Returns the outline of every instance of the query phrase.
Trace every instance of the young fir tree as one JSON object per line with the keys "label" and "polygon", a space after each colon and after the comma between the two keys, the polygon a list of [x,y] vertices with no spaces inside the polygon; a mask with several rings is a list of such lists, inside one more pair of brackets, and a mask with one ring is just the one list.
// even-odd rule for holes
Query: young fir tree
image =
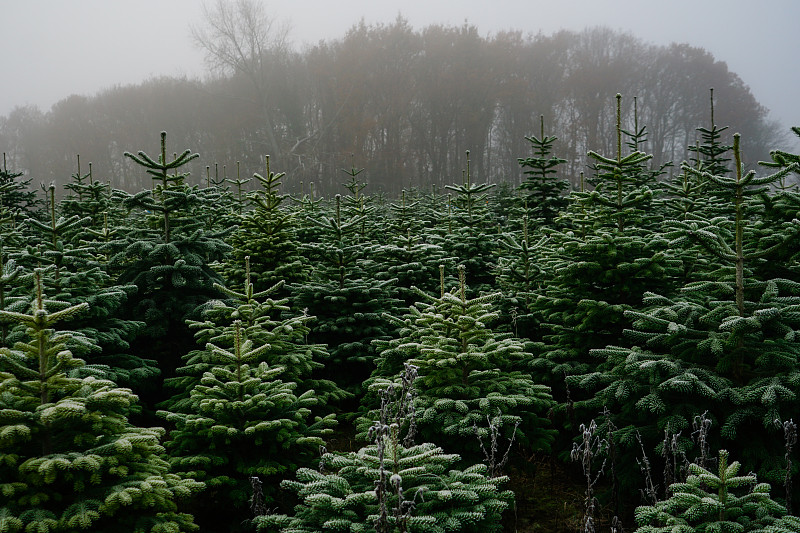
{"label": "young fir tree", "polygon": [[176,501],[200,490],[203,484],[170,473],[168,463],[162,459],[163,449],[159,444],[163,429],[134,427],[128,421],[128,415],[137,398],[130,390],[117,387],[113,382],[92,377],[70,377],[84,364],[66,348],[73,333],[54,330],[55,324],[87,309],[87,303],[74,305],[45,299],[42,293],[41,274],[36,272],[36,297],[30,311],[25,313],[0,310],[0,320],[27,327],[28,339],[0,349],[0,531],[150,531],[193,531],[197,529],[190,515],[178,513]]}
{"label": "young fir tree", "polygon": [[469,153],[467,150],[466,157],[466,168],[463,173],[463,183],[444,187],[454,192],[456,196],[448,201],[448,215],[439,228],[439,233],[433,243],[440,244],[448,256],[456,259],[458,263],[465,266],[467,275],[471,282],[471,290],[475,295],[492,291],[494,284],[496,238],[493,234],[498,230],[489,216],[488,193],[496,184],[486,183],[478,184],[472,182]]}
{"label": "young fir tree", "polygon": [[184,323],[199,306],[218,295],[212,284],[221,281],[210,264],[223,258],[230,248],[221,238],[233,228],[220,232],[207,231],[206,208],[198,188],[186,185],[185,180],[188,175],[180,169],[198,155],[188,150],[168,161],[166,149],[166,133],[162,131],[159,157],[153,159],[141,150],[136,156],[126,152],[126,156],[142,167],[156,182],[155,187],[125,198],[123,204],[135,214],[130,219],[133,227],[118,229],[118,236],[109,246],[113,253],[109,263],[109,271],[117,275],[119,282],[137,286],[137,292],[131,298],[128,306],[130,317],[145,321],[146,346],[143,338],[138,348],[159,360],[159,366],[166,376],[172,376],[187,346],[191,346],[191,336]]}
{"label": "young fir tree", "polygon": [[423,219],[419,216],[420,200],[415,199],[412,192],[403,191],[399,202],[389,204],[392,216],[384,230],[384,243],[373,247],[372,256],[378,271],[373,274],[376,279],[395,279],[397,295],[408,307],[417,300],[416,287],[426,292],[438,292],[438,277],[439,265],[445,264],[453,266],[455,259],[446,257],[446,253],[442,246],[430,241],[435,241],[426,227]]}
{"label": "young fir tree", "polygon": [[373,443],[353,453],[323,453],[318,470],[302,468],[297,471],[297,480],[284,480],[281,486],[297,494],[300,500],[292,516],[273,514],[257,517],[255,523],[258,531],[302,532],[309,533],[323,530],[410,533],[457,531],[464,532],[500,531],[502,512],[513,504],[513,492],[499,489],[509,479],[505,476],[489,477],[485,465],[479,464],[460,470],[454,468],[460,459],[458,455],[444,453],[442,449],[430,443],[414,445],[414,367],[407,364],[401,384],[391,385],[383,391],[380,417],[371,426],[369,436]]}
{"label": "young fir tree", "polygon": [[390,336],[393,327],[383,313],[393,314],[399,303],[390,289],[396,279],[377,279],[369,273],[375,269],[370,253],[374,248],[371,242],[362,237],[362,225],[365,215],[359,215],[346,218],[343,212],[341,196],[336,195],[333,216],[311,219],[324,232],[320,241],[304,243],[303,249],[315,267],[307,283],[292,288],[296,296],[293,303],[296,309],[303,309],[317,318],[309,337],[313,343],[327,344],[330,354],[320,375],[335,382],[348,392],[357,393],[374,366],[375,352],[371,340]]}
{"label": "young fir tree", "polygon": [[185,365],[177,369],[177,377],[166,380],[166,385],[178,393],[163,405],[170,410],[182,409],[191,390],[199,383],[202,376],[216,366],[216,356],[206,347],[209,343],[233,347],[236,334],[234,323],[239,322],[242,334],[252,342],[255,347],[267,346],[260,353],[257,362],[265,362],[272,366],[284,367],[282,378],[295,383],[300,394],[312,389],[322,405],[332,404],[348,396],[331,381],[313,378],[313,374],[324,366],[321,362],[329,356],[325,345],[308,343],[309,325],[315,318],[305,313],[299,316],[292,313],[288,298],[273,298],[284,283],[279,283],[263,291],[255,292],[253,283],[249,281],[249,258],[245,257],[245,282],[241,293],[220,285],[215,287],[228,298],[222,300],[213,300],[202,310],[202,321],[188,321],[189,327],[195,331],[195,341],[204,348],[192,351],[183,357]]}
{"label": "young fir tree", "polygon": [[689,151],[695,153],[690,162],[694,168],[701,168],[712,175],[725,176],[731,173],[729,166],[731,159],[727,156],[734,146],[722,143],[722,134],[728,127],[719,127],[715,122],[713,88],[710,88],[710,127],[697,127],[703,142],[689,147]]}
{"label": "young fir tree", "polygon": [[[88,217],[91,221],[91,228],[98,232],[103,225],[105,216],[113,209],[110,183],[103,183],[93,178],[91,161],[88,166],[90,170],[85,174],[81,174],[80,156],[77,156],[77,171],[71,176],[72,180],[63,187],[70,191],[60,203],[60,210],[67,216],[77,215],[82,218]],[[84,225],[83,231],[87,230]]]}
{"label": "young fir tree", "polygon": [[299,252],[299,246],[295,235],[293,214],[282,205],[288,196],[279,192],[281,180],[286,174],[271,172],[269,164],[269,157],[266,156],[266,175],[253,174],[263,189],[248,196],[253,208],[242,215],[237,230],[231,237],[230,242],[233,247],[233,260],[229,264],[226,275],[229,280],[239,284],[244,281],[244,257],[250,257],[250,278],[256,290],[262,291],[282,281],[288,284],[301,284],[307,279],[307,269]]}
{"label": "young fir tree", "polygon": [[544,135],[544,116],[540,116],[540,137],[532,135],[525,138],[532,144],[533,157],[519,158],[518,161],[526,176],[525,181],[518,187],[523,193],[521,199],[526,207],[526,213],[529,221],[548,226],[552,226],[557,215],[568,203],[564,192],[569,189],[569,181],[556,178],[558,166],[567,161],[552,155],[553,145],[558,137]]}
{"label": "young fir tree", "polygon": [[[652,196],[648,187],[639,184],[645,163],[651,157],[639,151],[623,156],[620,98],[617,94],[617,154],[612,158],[589,152],[596,162],[595,190],[588,192],[573,192],[565,217],[574,216],[579,222],[558,232],[552,232],[546,244],[542,247],[537,265],[543,269],[543,278],[530,305],[531,321],[540,325],[544,346],[542,356],[532,364],[553,387],[554,395],[568,413],[574,407],[573,402],[588,398],[572,383],[595,370],[598,361],[590,355],[590,350],[618,342],[627,324],[623,313],[638,306],[644,294],[655,289],[671,295],[673,278],[680,263],[669,256],[667,240],[656,231],[657,226],[646,222],[644,214]],[[592,409],[586,416],[594,416],[597,411]]]}
{"label": "young fir tree", "polygon": [[546,233],[548,228],[542,228],[542,233],[534,233],[527,215],[523,215],[521,231],[517,233],[510,231],[504,232],[500,241],[497,272],[496,278],[498,286],[504,294],[501,306],[504,315],[510,318],[510,325],[515,335],[539,340],[541,333],[539,323],[536,316],[530,313],[530,305],[536,297],[536,292],[544,286],[547,273],[542,264],[549,238]]}
{"label": "young fir tree", "polygon": [[793,531],[778,520],[786,514],[786,509],[770,498],[770,484],[758,483],[755,474],[738,475],[741,465],[736,461],[728,463],[729,453],[723,449],[719,453],[718,469],[716,474],[694,463],[689,466],[690,474],[685,482],[670,485],[672,496],[651,506],[643,506],[636,509],[637,533],[695,533],[715,531],[745,533],[773,531]]}
{"label": "young fir tree", "polygon": [[[402,337],[389,341],[375,341],[381,351],[377,370],[370,384],[371,389],[382,389],[396,381],[398,372],[406,362],[418,368],[416,409],[419,414],[416,423],[424,439],[443,444],[455,438],[460,444],[450,446],[471,458],[479,457],[479,439],[489,436],[492,426],[499,429],[501,436],[509,440],[515,439],[536,450],[548,449],[554,434],[544,416],[552,404],[549,388],[533,382],[527,369],[528,362],[532,357],[523,343],[508,333],[497,333],[488,325],[499,318],[492,304],[501,296],[497,293],[468,299],[464,266],[459,269],[459,284],[449,292],[442,290],[439,298],[418,293],[425,301],[410,308],[410,313],[402,322]],[[362,431],[366,430],[367,418],[362,418],[359,425]]]}
{"label": "young fir tree", "polygon": [[[242,512],[247,507],[252,477],[265,478],[271,482],[308,462],[324,442],[321,437],[336,423],[332,415],[312,421],[311,412],[319,409],[320,400],[312,390],[297,391],[297,383],[282,378],[289,365],[279,366],[267,362],[265,354],[274,348],[263,340],[257,344],[247,337],[245,328],[239,319],[230,326],[225,328],[216,340],[232,340],[223,346],[208,342],[202,364],[209,367],[190,390],[187,398],[180,399],[175,408],[158,413],[175,427],[167,444],[175,470],[206,482],[208,489],[200,500],[195,514],[204,526],[218,529],[224,526],[226,531],[238,530]],[[218,509],[232,507],[238,512],[221,516]],[[280,342],[281,332],[273,332],[276,344]]]}
{"label": "young fir tree", "polygon": [[12,217],[16,217],[20,215],[27,216],[36,216],[41,208],[41,202],[38,198],[35,190],[30,189],[31,178],[25,179],[17,179],[24,175],[22,172],[16,172],[8,169],[5,152],[3,154],[3,164],[0,170],[0,207],[4,208],[9,210]]}

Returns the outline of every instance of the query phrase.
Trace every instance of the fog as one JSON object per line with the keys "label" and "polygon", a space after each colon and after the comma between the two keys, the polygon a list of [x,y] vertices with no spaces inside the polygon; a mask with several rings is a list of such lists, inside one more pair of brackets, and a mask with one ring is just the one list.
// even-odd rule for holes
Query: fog
{"label": "fog", "polygon": [[[800,35],[795,26],[800,17],[800,3],[795,0],[659,1],[564,0],[547,2],[536,0],[467,0],[458,2],[346,0],[265,2],[270,13],[291,25],[290,37],[297,48],[343,36],[347,30],[363,18],[366,23],[390,23],[400,14],[415,28],[437,23],[448,25],[473,24],[485,35],[511,29],[533,34],[601,25],[631,33],[656,45],[679,41],[705,48],[729,66],[750,87],[755,97],[785,126],[800,125],[800,108],[795,101],[800,78],[795,52],[800,48]],[[53,0],[3,1],[3,86],[0,90],[0,114],[6,114],[13,108],[30,104],[47,111],[52,104],[72,94],[92,95],[109,87],[139,82],[154,76],[204,77],[205,67],[202,52],[193,44],[190,27],[203,23],[202,3],[196,0],[139,0],[135,1],[75,0],[64,2]]]}

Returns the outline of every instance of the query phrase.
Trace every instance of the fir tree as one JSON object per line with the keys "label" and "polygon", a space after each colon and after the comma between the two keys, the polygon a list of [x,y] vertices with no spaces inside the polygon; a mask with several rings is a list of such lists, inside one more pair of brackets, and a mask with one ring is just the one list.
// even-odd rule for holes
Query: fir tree
{"label": "fir tree", "polygon": [[651,506],[643,506],[636,509],[637,533],[658,533],[675,532],[686,533],[722,531],[742,533],[767,531],[767,526],[773,525],[775,530],[783,530],[777,519],[786,514],[785,508],[772,500],[769,493],[771,487],[766,483],[758,483],[755,474],[737,475],[741,465],[737,462],[728,463],[729,452],[721,450],[719,454],[718,470],[716,474],[694,463],[689,466],[691,473],[685,482],[671,485],[672,496]]}
{"label": "fir tree", "polygon": [[237,231],[232,235],[230,241],[233,248],[233,259],[226,274],[229,279],[238,283],[244,282],[244,272],[242,268],[246,256],[250,257],[250,278],[256,289],[262,291],[281,281],[288,284],[303,283],[307,277],[307,270],[298,249],[299,245],[294,234],[294,216],[282,204],[288,195],[279,194],[279,189],[284,173],[271,172],[267,156],[265,176],[255,173],[254,177],[260,184],[263,189],[248,196],[254,208],[242,215]]}
{"label": "fir tree", "polygon": [[[533,381],[525,368],[532,355],[526,352],[524,344],[510,335],[493,331],[488,324],[498,318],[492,304],[501,294],[495,293],[475,298],[467,298],[464,267],[459,267],[459,285],[438,298],[419,293],[425,300],[410,309],[410,314],[403,321],[403,337],[387,342],[375,342],[383,350],[378,363],[381,376],[376,375],[370,387],[379,390],[395,380],[387,371],[396,371],[402,357],[419,369],[418,392],[416,407],[419,417],[416,422],[423,437],[431,442],[444,443],[455,437],[461,441],[457,449],[467,454],[470,450],[477,457],[478,439],[489,436],[491,426],[499,427],[502,436],[507,439],[516,438],[534,449],[547,449],[553,438],[553,433],[543,415],[551,407],[552,401],[548,388]],[[363,432],[365,419],[359,423]]]}
{"label": "fir tree", "polygon": [[251,477],[274,479],[306,463],[324,442],[321,438],[335,422],[331,416],[310,421],[311,409],[316,407],[320,401],[311,389],[295,395],[296,383],[283,380],[284,367],[271,365],[260,360],[271,347],[268,343],[257,346],[243,334],[242,322],[233,323],[233,346],[227,348],[208,343],[206,361],[211,367],[191,390],[180,410],[158,412],[175,426],[168,444],[174,468],[206,482],[208,489],[195,513],[206,527],[225,527],[229,531],[237,530],[238,515],[220,517],[218,508],[232,506],[237,510],[243,509],[248,501]]}
{"label": "fir tree", "polygon": [[178,365],[180,355],[192,341],[184,322],[198,307],[217,295],[213,284],[222,280],[211,267],[211,263],[222,259],[230,248],[221,239],[234,228],[219,232],[208,231],[203,196],[197,187],[190,187],[185,184],[186,173],[181,172],[181,167],[198,156],[188,149],[171,160],[167,160],[166,133],[162,131],[159,157],[153,159],[141,150],[136,156],[126,152],[126,156],[143,167],[156,183],[155,187],[125,198],[124,205],[135,213],[133,227],[119,230],[119,236],[108,245],[112,253],[108,270],[117,276],[120,283],[136,285],[138,291],[131,297],[128,307],[130,316],[146,322],[145,336],[149,337],[148,344],[136,347],[158,358],[161,370],[167,376],[171,376]]}
{"label": "fir tree", "polygon": [[534,156],[526,158],[519,158],[518,161],[526,176],[525,180],[518,188],[524,192],[522,199],[527,209],[526,214],[531,221],[535,220],[539,221],[544,225],[552,225],[557,215],[567,204],[567,200],[563,193],[569,188],[569,181],[556,179],[557,167],[567,161],[552,155],[553,145],[558,137],[544,135],[544,117],[540,115],[540,137],[532,136],[525,138],[531,143]]}
{"label": "fir tree", "polygon": [[353,453],[323,453],[318,470],[303,468],[297,471],[297,481],[285,480],[281,486],[297,494],[301,501],[295,508],[293,516],[273,514],[255,518],[258,531],[313,532],[328,529],[370,532],[455,532],[501,531],[500,515],[513,501],[513,492],[500,490],[500,486],[508,480],[506,476],[487,477],[487,466],[481,464],[458,470],[454,468],[459,459],[458,455],[445,454],[441,448],[429,443],[413,445],[413,421],[413,397],[414,369],[409,364],[398,391],[393,385],[384,391],[380,417],[371,427],[370,436],[374,443]]}
{"label": "fir tree", "polygon": [[313,223],[324,229],[323,238],[318,242],[307,242],[303,248],[315,266],[308,283],[293,288],[296,295],[293,303],[297,309],[307,309],[309,314],[318,317],[310,335],[311,342],[328,344],[330,356],[325,362],[325,369],[320,375],[335,382],[348,392],[358,393],[362,383],[372,370],[375,353],[371,340],[387,337],[392,331],[391,323],[382,314],[392,314],[399,302],[390,290],[396,279],[377,279],[368,272],[374,269],[370,252],[374,249],[370,241],[362,239],[361,235],[365,214],[346,218],[343,212],[341,196],[336,195],[334,216],[312,219]]}
{"label": "fir tree", "polygon": [[694,168],[700,167],[702,170],[717,176],[725,176],[731,172],[728,166],[731,160],[727,155],[734,146],[722,143],[722,134],[728,127],[719,127],[715,122],[713,88],[709,89],[710,97],[710,127],[698,127],[697,130],[700,134],[703,143],[689,146],[689,151],[694,153],[694,157],[690,158],[690,162]]}
{"label": "fir tree", "polygon": [[193,480],[170,473],[168,464],[160,457],[164,450],[159,444],[163,429],[132,427],[126,419],[137,397],[127,389],[118,388],[113,382],[92,377],[70,377],[71,372],[84,364],[65,348],[72,334],[55,330],[55,324],[87,309],[87,303],[72,305],[43,298],[40,276],[36,274],[36,297],[29,313],[0,310],[0,319],[27,326],[29,340],[15,343],[12,348],[0,348],[0,488],[0,525],[3,531],[179,531],[196,531],[191,516],[177,512],[176,501],[198,491],[203,486]]}
{"label": "fir tree", "polygon": [[447,256],[455,258],[458,263],[465,266],[467,275],[471,282],[470,290],[477,294],[491,292],[494,283],[496,238],[492,234],[493,225],[488,213],[488,192],[497,184],[485,183],[473,183],[470,166],[469,151],[466,153],[466,168],[463,173],[462,184],[448,185],[444,187],[454,192],[456,196],[448,202],[448,214],[446,227],[440,226],[441,231],[436,240],[430,241],[443,247]]}
{"label": "fir tree", "polygon": [[672,298],[648,292],[644,300],[644,311],[628,310],[625,317],[633,321],[633,328],[624,333],[633,345],[630,349],[616,346],[592,351],[598,362],[598,369],[575,379],[575,383],[597,392],[590,405],[620,405],[620,426],[630,429],[634,427],[654,444],[666,428],[673,433],[688,427],[692,405],[704,405],[720,423],[722,437],[730,440],[730,446],[739,448],[735,439],[748,434],[748,445],[737,451],[749,468],[758,468],[767,475],[778,478],[783,472],[776,455],[769,452],[776,447],[764,430],[772,430],[774,420],[786,418],[786,413],[796,409],[796,387],[800,380],[795,364],[800,354],[796,346],[798,283],[783,278],[759,279],[751,267],[765,260],[797,235],[797,227],[786,227],[780,237],[765,247],[749,222],[757,218],[759,191],[795,168],[790,166],[771,176],[757,177],[754,171],[743,173],[737,136],[733,137],[737,171],[735,177],[715,176],[684,165],[684,171],[712,181],[721,190],[728,190],[734,220],[718,217],[709,220],[699,216],[684,222],[674,221],[673,247],[698,246],[716,268],[698,274],[698,279],[689,282]]}
{"label": "fir tree", "polygon": [[0,207],[4,208],[9,210],[12,217],[16,217],[20,215],[27,216],[35,216],[41,208],[41,202],[37,197],[35,190],[30,189],[31,178],[25,179],[17,179],[24,175],[22,172],[16,172],[8,169],[6,159],[6,154],[3,152],[3,164],[0,170]]}
{"label": "fir tree", "polygon": [[249,260],[245,258],[245,281],[242,291],[236,291],[220,285],[215,287],[228,298],[224,300],[213,300],[202,310],[202,320],[187,322],[189,327],[195,331],[195,340],[202,348],[188,353],[183,358],[185,364],[177,369],[177,376],[166,380],[166,386],[176,391],[176,395],[163,404],[166,409],[180,411],[187,407],[185,400],[204,374],[219,365],[219,357],[208,347],[209,343],[233,349],[237,335],[247,339],[259,350],[258,355],[249,361],[251,365],[264,362],[271,367],[283,367],[282,379],[296,385],[299,395],[313,389],[322,406],[344,399],[347,395],[331,381],[313,378],[313,374],[324,366],[321,361],[327,359],[328,353],[324,345],[307,343],[311,323],[315,318],[307,314],[295,315],[291,310],[288,298],[274,298],[283,284],[279,283],[263,291],[255,292],[253,283],[249,281]]}

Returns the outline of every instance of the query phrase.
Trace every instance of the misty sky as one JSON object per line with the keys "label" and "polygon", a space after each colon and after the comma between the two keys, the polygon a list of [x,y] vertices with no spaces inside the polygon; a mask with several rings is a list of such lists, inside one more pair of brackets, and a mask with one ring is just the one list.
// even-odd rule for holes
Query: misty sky
{"label": "misty sky", "polygon": [[[378,0],[263,0],[273,15],[292,24],[291,38],[297,47],[340,37],[362,18],[368,23],[391,23],[400,13],[417,29],[433,23],[460,25],[466,21],[477,26],[482,36],[506,29],[549,34],[560,29],[579,30],[587,26],[601,25],[629,32],[646,41],[662,45],[681,41],[705,48],[740,76],[756,97],[785,126],[800,125],[800,107],[797,95],[800,90],[800,26],[800,0],[530,0],[461,0],[457,1],[417,0],[392,1]],[[202,52],[193,45],[189,27],[203,23],[201,0],[0,0],[3,29],[0,47],[2,62],[2,85],[0,89],[0,116],[19,106],[34,104],[46,111],[59,100],[73,94],[92,95],[105,88],[139,82],[156,75],[203,77],[205,69]]]}

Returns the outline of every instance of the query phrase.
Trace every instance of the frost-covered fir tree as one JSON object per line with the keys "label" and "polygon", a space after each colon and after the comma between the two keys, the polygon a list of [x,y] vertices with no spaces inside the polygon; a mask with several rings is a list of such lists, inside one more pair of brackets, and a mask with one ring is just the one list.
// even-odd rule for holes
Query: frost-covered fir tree
{"label": "frost-covered fir tree", "polygon": [[55,329],[55,324],[87,310],[87,303],[73,305],[46,299],[42,292],[41,276],[36,274],[36,297],[29,312],[0,311],[0,320],[26,326],[28,338],[9,347],[0,347],[0,527],[4,531],[30,531],[71,532],[84,530],[99,531],[195,531],[192,516],[178,512],[177,502],[199,491],[203,484],[170,472],[159,442],[163,434],[162,428],[139,428],[128,423],[128,416],[137,399],[130,390],[117,387],[113,382],[93,377],[71,377],[84,364],[67,349],[72,333]]}
{"label": "frost-covered fir tree", "polygon": [[533,157],[519,158],[518,161],[526,176],[525,181],[518,187],[523,193],[521,198],[526,208],[525,213],[529,220],[548,226],[553,224],[557,215],[568,204],[564,192],[570,188],[567,180],[557,178],[557,167],[567,161],[553,155],[553,145],[558,137],[544,135],[544,116],[540,116],[540,137],[533,135],[525,138],[531,143]]}
{"label": "frost-covered fir tree", "polygon": [[[680,263],[669,256],[667,240],[656,230],[660,228],[644,217],[653,194],[648,187],[640,183],[650,156],[638,151],[625,155],[622,137],[620,95],[617,95],[617,133],[616,154],[610,158],[590,151],[589,155],[596,163],[597,174],[590,180],[596,185],[593,191],[573,192],[563,216],[576,220],[562,230],[550,233],[548,240],[542,244],[536,266],[542,269],[541,279],[529,306],[532,323],[537,324],[544,344],[542,356],[533,362],[535,369],[553,387],[554,395],[566,411],[571,410],[573,402],[584,398],[577,388],[565,382],[593,372],[597,363],[589,351],[617,342],[627,324],[623,313],[639,305],[644,293],[655,288],[671,294],[673,278]],[[592,418],[598,412],[594,410],[585,414]]]}
{"label": "frost-covered fir tree", "polygon": [[728,463],[729,453],[721,449],[716,473],[694,463],[689,466],[690,474],[685,481],[670,486],[672,496],[651,506],[643,506],[636,509],[637,533],[695,533],[715,531],[725,531],[745,533],[775,531],[793,531],[779,520],[786,514],[786,509],[771,498],[769,483],[758,483],[755,474],[739,475],[740,465],[738,461]]}
{"label": "frost-covered fir tree", "polygon": [[281,281],[287,284],[303,283],[308,274],[295,234],[295,217],[285,204],[287,195],[278,193],[285,174],[271,172],[267,155],[265,176],[255,172],[254,177],[261,185],[261,189],[247,196],[253,208],[242,215],[237,230],[230,238],[233,260],[228,265],[225,276],[238,285],[244,281],[244,269],[245,257],[250,257],[250,279],[257,291],[262,291]]}
{"label": "frost-covered fir tree", "polygon": [[501,515],[513,502],[513,493],[500,487],[509,479],[505,476],[489,477],[486,465],[478,464],[461,470],[456,468],[460,456],[446,453],[439,447],[431,443],[413,444],[414,426],[413,396],[414,367],[407,364],[401,384],[384,389],[379,417],[372,425],[369,433],[372,443],[355,452],[343,453],[324,452],[317,471],[307,468],[298,469],[297,480],[285,480],[281,485],[296,494],[301,502],[295,506],[293,515],[269,514],[255,518],[257,531],[303,532],[308,533],[327,530],[375,532],[442,533],[446,531],[477,532],[502,530]]}
{"label": "frost-covered fir tree", "polygon": [[168,375],[172,375],[186,346],[191,345],[191,336],[183,323],[198,307],[218,295],[212,285],[222,280],[211,267],[211,263],[222,259],[230,248],[222,239],[232,228],[220,232],[208,231],[204,199],[198,188],[185,185],[186,174],[181,168],[197,156],[188,149],[168,160],[166,146],[166,133],[162,131],[159,155],[154,159],[141,150],[137,155],[126,153],[129,158],[142,167],[155,183],[154,187],[124,198],[123,204],[131,211],[130,226],[118,229],[118,237],[108,244],[112,253],[108,269],[121,283],[135,285],[137,289],[128,306],[130,317],[146,322],[145,336],[149,339],[138,348],[159,360],[159,367]]}
{"label": "frost-covered fir tree", "polygon": [[10,170],[7,165],[6,154],[3,152],[3,164],[0,170],[0,207],[8,209],[13,217],[21,215],[28,216],[35,216],[41,208],[41,201],[37,196],[36,191],[30,188],[31,178],[21,179],[23,173]]}
{"label": "frost-covered fir tree", "polygon": [[[241,516],[245,515],[250,494],[252,476],[267,481],[270,487],[282,476],[308,462],[324,443],[322,437],[336,423],[332,416],[312,418],[312,409],[317,410],[320,400],[312,390],[296,391],[297,383],[281,379],[286,367],[267,364],[262,355],[272,347],[268,344],[256,345],[245,336],[241,321],[233,324],[233,346],[225,348],[208,342],[206,362],[211,366],[174,411],[159,411],[174,427],[168,445],[174,469],[206,482],[207,489],[200,499],[195,514],[203,527],[239,531]],[[220,514],[220,508],[233,509],[233,513]],[[273,504],[274,493],[270,490],[267,494]]]}
{"label": "frost-covered fir tree", "polygon": [[[202,348],[190,352],[183,357],[184,365],[178,368],[176,377],[167,379],[165,385],[177,393],[162,405],[168,410],[182,410],[186,405],[185,400],[204,374],[219,364],[219,358],[207,347],[209,343],[233,349],[237,333],[250,341],[254,347],[260,349],[259,354],[251,363],[265,362],[273,367],[283,367],[282,380],[295,383],[300,394],[312,389],[322,405],[333,404],[347,396],[335,383],[313,376],[324,366],[322,362],[329,356],[325,345],[312,344],[307,341],[314,318],[306,313],[296,314],[291,310],[289,298],[276,296],[283,284],[279,283],[263,291],[256,292],[249,276],[249,258],[245,257],[245,282],[240,292],[220,285],[216,287],[227,298],[212,301],[203,309],[201,320],[187,322],[190,328],[195,331],[195,340]],[[233,325],[238,322],[238,329]]]}
{"label": "frost-covered fir tree", "polygon": [[[470,299],[467,294],[465,267],[459,267],[459,284],[451,290],[435,298],[419,291],[422,301],[411,307],[409,315],[399,321],[401,336],[390,341],[375,341],[380,353],[377,369],[369,383],[370,390],[381,390],[397,380],[405,362],[418,368],[416,408],[418,415],[416,423],[423,438],[434,443],[453,443],[449,446],[472,459],[480,456],[480,438],[487,438],[493,426],[505,440],[515,439],[536,450],[547,449],[553,438],[553,432],[544,416],[552,404],[549,388],[531,380],[527,365],[532,356],[525,350],[525,344],[508,333],[498,333],[489,325],[499,318],[493,304],[500,296],[499,292]],[[375,411],[358,422],[363,433],[370,418],[374,418]]]}
{"label": "frost-covered fir tree", "polygon": [[365,215],[345,216],[341,195],[336,195],[332,212],[327,216],[309,219],[321,229],[321,240],[307,243],[302,247],[314,266],[308,282],[292,288],[295,294],[293,304],[296,309],[306,309],[309,314],[317,317],[309,336],[313,343],[328,344],[329,358],[324,361],[325,367],[320,376],[333,381],[349,392],[356,393],[374,367],[375,352],[371,340],[389,336],[393,328],[384,313],[392,314],[399,304],[391,289],[396,279],[378,279],[370,273],[376,270],[373,257],[374,245],[364,234]]}
{"label": "frost-covered fir tree", "polygon": [[[125,307],[136,290],[136,286],[115,284],[106,269],[105,256],[101,249],[102,243],[83,239],[93,222],[90,216],[60,215],[60,207],[55,200],[55,187],[48,188],[48,222],[30,218],[26,219],[35,243],[13,254],[14,260],[30,272],[39,266],[43,286],[55,299],[70,304],[89,303],[89,311],[62,321],[61,326],[81,334],[82,341],[68,345],[74,354],[88,362],[78,372],[114,381],[118,385],[134,389],[138,393],[142,393],[154,376],[159,374],[154,360],[131,353],[131,344],[144,327],[144,322],[125,317]],[[24,335],[24,328],[18,328],[17,335]],[[33,298],[29,293],[27,298],[29,305]]]}
{"label": "frost-covered fir tree", "polygon": [[734,136],[735,176],[713,176],[684,164],[683,170],[703,179],[712,180],[719,191],[727,190],[732,218],[716,216],[710,219],[697,215],[686,221],[674,221],[672,248],[692,248],[710,258],[709,264],[717,267],[700,272],[672,297],[649,293],[643,299],[644,309],[625,312],[633,327],[624,333],[630,347],[611,346],[593,351],[599,368],[574,379],[574,384],[596,392],[587,404],[596,408],[603,405],[619,411],[617,423],[628,431],[637,430],[655,447],[665,429],[675,433],[688,428],[693,410],[702,405],[718,423],[727,447],[736,451],[748,468],[759,469],[764,475],[778,478],[783,474],[777,452],[781,446],[771,434],[776,419],[785,420],[797,407],[796,387],[800,380],[796,365],[800,354],[795,341],[800,326],[796,314],[800,300],[800,285],[794,280],[778,278],[765,279],[758,276],[756,268],[795,239],[800,228],[796,223],[783,225],[777,239],[762,241],[758,223],[763,188],[796,168],[791,165],[773,175],[759,176],[754,172],[743,172],[738,136]]}
{"label": "frost-covered fir tree", "polygon": [[432,243],[441,245],[448,257],[455,258],[458,263],[464,265],[471,284],[470,289],[475,295],[492,291],[496,261],[495,249],[497,228],[489,214],[488,191],[497,185],[490,183],[475,183],[471,172],[469,150],[466,154],[466,167],[463,173],[462,183],[448,185],[444,187],[453,192],[454,196],[448,196],[447,215],[440,223],[436,237],[431,239]]}

